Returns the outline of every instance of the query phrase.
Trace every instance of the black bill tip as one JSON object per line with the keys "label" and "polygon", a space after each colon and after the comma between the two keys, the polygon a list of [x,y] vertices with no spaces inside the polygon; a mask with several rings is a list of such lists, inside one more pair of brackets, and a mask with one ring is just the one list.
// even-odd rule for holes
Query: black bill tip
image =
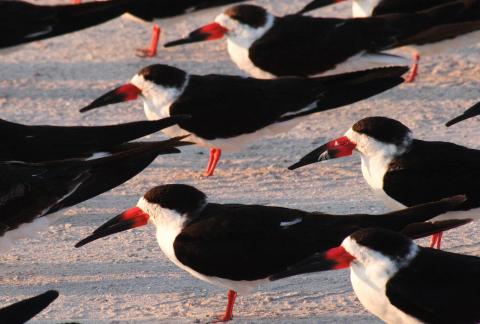
{"label": "black bill tip", "polygon": [[294,170],[313,163],[324,161],[329,159],[329,157],[327,143],[314,150],[303,157],[297,162],[288,167],[289,170]]}
{"label": "black bill tip", "polygon": [[480,115],[480,102],[470,108],[460,115],[452,119],[445,124],[447,128],[448,127],[470,118]]}

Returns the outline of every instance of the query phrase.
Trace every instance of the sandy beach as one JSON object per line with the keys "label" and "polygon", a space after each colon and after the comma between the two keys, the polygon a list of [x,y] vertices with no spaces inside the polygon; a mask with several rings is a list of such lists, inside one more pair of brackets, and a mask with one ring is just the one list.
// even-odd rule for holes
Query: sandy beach
{"label": "sandy beach", "polygon": [[[444,126],[445,122],[480,100],[480,45],[443,55],[422,58],[419,77],[414,84],[405,84],[372,99],[338,109],[313,115],[289,132],[260,140],[241,152],[223,154],[214,177],[206,178],[200,176],[208,161],[208,150],[194,146],[181,149],[183,154],[161,156],[144,172],[116,189],[67,210],[54,225],[34,238],[23,239],[7,254],[0,256],[0,306],[52,289],[60,291],[60,297],[31,323],[43,323],[75,321],[85,323],[202,323],[225,310],[226,291],[197,280],[168,261],[156,243],[154,226],[148,226],[108,237],[76,250],[73,245],[97,227],[126,208],[133,206],[146,190],[159,184],[182,183],[193,185],[206,193],[212,202],[274,205],[339,214],[386,212],[386,207],[373,194],[362,177],[359,156],[315,165],[292,172],[285,168],[319,145],[342,134],[356,121],[366,116],[381,115],[397,119],[408,125],[419,139],[450,141],[480,149],[480,119],[473,119],[450,128]],[[224,40],[168,49],[160,48],[157,58],[141,59],[135,56],[135,48],[148,46],[152,26],[123,19],[116,19],[101,26],[76,33],[27,45],[17,52],[0,56],[0,118],[26,124],[81,125],[104,125],[145,119],[141,102],[135,101],[80,114],[78,110],[103,93],[129,80],[141,67],[156,63],[170,64],[197,74],[219,73],[243,75],[228,58]],[[352,290],[347,270],[295,277],[261,287],[253,294],[238,297],[234,313],[234,323],[374,323],[379,321],[363,309]],[[162,42],[175,39],[212,20],[223,8],[162,21]],[[443,246],[450,251],[480,255],[480,224],[476,223],[451,231],[445,236]],[[295,11],[308,1],[255,1],[279,15]],[[347,17],[351,7],[346,3],[319,11],[315,15]],[[149,139],[166,138],[161,134],[154,134]]]}

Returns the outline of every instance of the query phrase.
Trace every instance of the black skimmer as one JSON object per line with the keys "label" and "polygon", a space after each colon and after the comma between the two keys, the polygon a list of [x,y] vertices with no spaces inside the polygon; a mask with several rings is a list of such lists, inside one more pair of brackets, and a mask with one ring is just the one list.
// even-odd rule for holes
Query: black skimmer
{"label": "black skimmer", "polygon": [[38,163],[29,163],[13,161],[0,162],[0,171],[2,182],[0,193],[0,252],[7,251],[17,239],[31,235],[46,227],[57,218],[56,212],[92,198],[118,186],[129,180],[146,168],[158,155],[176,153],[180,152],[176,147],[191,144],[187,142],[181,142],[181,137],[165,141],[151,142],[135,142],[123,144],[116,147],[111,151],[104,152],[104,157],[86,160],[75,159]]}
{"label": "black skimmer", "polygon": [[[138,4],[135,8],[128,13],[145,21],[151,21],[188,14],[192,12],[231,4],[245,1],[247,0],[181,0],[183,1],[175,0],[149,0]],[[146,49],[139,49],[138,52],[139,56],[146,57],[153,57],[157,55],[157,51],[161,30],[158,24],[156,22],[153,27],[152,38],[150,47]]]}
{"label": "black skimmer", "polygon": [[2,308],[0,308],[0,320],[2,323],[15,324],[22,324],[28,321],[39,313],[44,309],[50,305],[60,294],[54,290],[50,290],[46,292],[37,296],[26,299],[21,301]]}
{"label": "black skimmer", "polygon": [[115,125],[101,126],[56,126],[40,125],[32,126],[19,124],[0,119],[0,136],[2,140],[0,144],[0,161],[41,162],[76,158],[89,159],[97,158],[103,155],[107,155],[118,146],[139,138],[156,132],[164,128],[169,127],[182,120],[189,118],[188,116],[175,116],[154,121],[141,121]]}
{"label": "black skimmer", "polygon": [[[450,25],[448,24],[439,28],[425,31],[425,37],[420,45],[430,37],[435,42],[439,42],[435,39],[436,35],[445,40],[441,43],[436,45],[433,49],[427,50],[427,54],[442,51],[446,49],[456,49],[465,45],[476,44],[480,33],[470,33],[475,29],[470,28],[475,24],[474,21],[478,19],[478,14],[479,8],[477,4],[476,6],[466,7],[465,12],[459,12],[461,18],[455,20],[454,24]],[[433,8],[445,4],[455,2],[459,0],[352,0],[352,12],[354,18],[404,13],[412,13]],[[421,55],[426,49],[422,46],[416,47],[413,43],[412,48],[413,66],[412,71],[406,82],[413,82],[418,72],[418,65]],[[303,8],[299,13],[303,13],[331,4],[341,2],[346,0],[314,0]],[[468,36],[462,36],[467,32]],[[468,0],[464,3],[470,2]]]}
{"label": "black skimmer", "polygon": [[480,102],[478,103],[468,109],[460,115],[452,119],[446,123],[446,126],[449,127],[460,122],[473,117],[480,115]]}
{"label": "black skimmer", "polygon": [[[469,34],[480,30],[480,0],[466,0],[453,2],[428,10],[411,13],[347,19],[310,17],[296,14],[280,17],[268,13],[264,8],[252,5],[240,5],[232,7],[216,17],[215,22],[193,31],[185,38],[167,43],[166,47],[202,41],[220,39],[226,35],[230,57],[239,68],[258,78],[272,78],[276,76],[308,76],[341,71],[349,71],[370,68],[374,66],[403,65],[410,62],[402,57],[381,52],[408,45],[424,47],[423,53],[430,51],[436,53],[441,50],[455,49],[459,46],[445,46],[443,41],[454,38],[463,44],[465,38],[456,36]],[[415,65],[412,74],[416,74]]]}
{"label": "black skimmer", "polygon": [[328,270],[350,268],[350,277],[353,288],[359,300],[366,309],[387,323],[397,324],[412,323],[478,323],[480,319],[480,280],[478,276],[480,269],[480,258],[478,257],[447,252],[418,246],[410,239],[399,233],[381,229],[363,229],[347,237],[340,246],[331,249],[321,254],[316,254],[283,272],[272,276],[271,281],[298,274]]}
{"label": "black skimmer", "polygon": [[403,82],[401,76],[409,69],[405,67],[396,67],[377,69],[326,77],[310,78],[284,78],[273,80],[263,80],[238,76],[220,75],[191,75],[182,70],[170,66],[157,64],[146,67],[136,74],[130,82],[105,94],[80,110],[82,112],[110,104],[142,98],[147,119],[155,119],[187,113],[191,118],[184,121],[179,121],[178,125],[164,130],[169,136],[177,136],[185,134],[192,134],[189,139],[199,145],[211,148],[210,160],[205,176],[212,176],[222,150],[236,150],[262,136],[286,131],[294,126],[306,115],[339,107],[376,95]]}
{"label": "black skimmer", "polygon": [[[355,215],[333,215],[271,206],[209,203],[204,193],[188,185],[175,184],[158,186],[148,191],[138,202],[136,206],[123,212],[98,228],[92,234],[75,245],[79,247],[100,238],[136,227],[142,226],[150,222],[156,226],[156,235],[159,246],[168,258],[175,264],[195,277],[217,286],[229,289],[227,310],[221,320],[227,321],[232,319],[233,307],[237,293],[248,293],[267,280],[269,276],[281,271],[315,253],[324,251],[339,244],[347,236],[360,228],[377,227],[400,231],[404,230],[414,236],[422,231],[427,231],[431,234],[446,226],[446,223],[421,223],[447,212],[465,200],[463,195],[382,215],[359,214]],[[455,220],[448,223],[449,229],[467,222]]]}
{"label": "black skimmer", "polygon": [[112,0],[108,1],[89,2],[77,5],[39,5],[21,1],[0,1],[0,49],[8,48],[7,51],[14,50],[12,47],[39,40],[57,36],[73,32],[100,24],[120,16],[140,4],[142,0]]}
{"label": "black skimmer", "polygon": [[[480,205],[480,190],[478,186],[480,179],[480,150],[472,149],[447,142],[425,141],[414,139],[410,129],[398,121],[384,117],[368,117],[357,122],[341,137],[321,146],[304,157],[288,169],[292,170],[313,163],[351,155],[354,150],[360,153],[363,175],[367,183],[373,190],[385,203],[390,208],[397,209],[437,200],[459,194],[466,194],[468,198],[467,202],[459,207],[457,211],[441,216],[445,218],[470,218],[477,219]],[[432,244],[440,248],[441,234],[433,236]]]}

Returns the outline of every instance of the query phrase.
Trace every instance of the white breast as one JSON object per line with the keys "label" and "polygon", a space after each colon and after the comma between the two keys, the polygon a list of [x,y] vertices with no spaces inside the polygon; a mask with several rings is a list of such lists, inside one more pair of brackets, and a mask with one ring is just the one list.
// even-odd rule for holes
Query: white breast
{"label": "white breast", "polygon": [[227,44],[228,52],[232,60],[239,68],[255,78],[264,79],[271,79],[276,78],[274,75],[255,66],[253,62],[250,60],[248,48],[243,47],[232,40],[228,39]]}
{"label": "white breast", "polygon": [[406,207],[386,194],[383,188],[383,180],[386,172],[391,161],[391,158],[384,156],[386,155],[379,154],[367,159],[364,155],[361,155],[361,159],[362,173],[365,179],[368,184],[372,189],[375,195],[382,200],[389,209],[394,210],[398,210]]}
{"label": "white breast", "polygon": [[269,282],[268,279],[257,280],[253,281],[235,281],[218,277],[206,276],[181,263],[176,257],[173,243],[182,230],[185,219],[178,214],[168,209],[157,209],[154,213],[151,209],[152,205],[147,203],[142,197],[137,205],[139,207],[150,215],[156,215],[156,217],[150,220],[155,224],[157,230],[156,235],[158,243],[161,249],[170,261],[193,276],[204,281],[216,286],[233,290],[241,294],[246,294],[250,293],[259,285],[263,283]]}
{"label": "white breast", "polygon": [[421,322],[405,313],[400,310],[391,304],[386,294],[385,288],[388,277],[383,277],[379,276],[376,280],[369,280],[364,272],[364,268],[356,266],[352,263],[351,270],[351,278],[352,286],[359,300],[366,309],[387,323],[392,324],[400,324],[421,323]]}

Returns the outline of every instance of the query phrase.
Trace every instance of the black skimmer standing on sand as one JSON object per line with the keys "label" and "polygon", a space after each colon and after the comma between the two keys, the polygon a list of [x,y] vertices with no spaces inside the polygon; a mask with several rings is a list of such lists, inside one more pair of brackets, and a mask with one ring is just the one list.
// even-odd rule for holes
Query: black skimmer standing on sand
{"label": "black skimmer standing on sand", "polygon": [[331,249],[321,254],[316,254],[283,272],[272,276],[271,281],[298,274],[337,269],[350,268],[350,277],[353,288],[358,298],[366,309],[387,323],[397,324],[414,323],[478,323],[480,319],[480,258],[421,247],[402,234],[382,229],[364,229],[354,233],[345,239],[340,246]]}
{"label": "black skimmer standing on sand", "polygon": [[54,290],[50,290],[46,292],[37,296],[29,298],[5,307],[0,308],[0,319],[1,323],[16,324],[22,324],[28,321],[39,313],[44,309],[50,305],[60,294]]}
{"label": "black skimmer standing on sand", "polygon": [[[357,122],[341,137],[321,146],[304,157],[299,161],[288,168],[292,170],[313,163],[351,155],[354,150],[360,153],[363,175],[367,183],[373,190],[385,203],[390,208],[397,209],[437,200],[459,194],[466,194],[468,199],[457,211],[443,215],[442,218],[468,218],[477,219],[480,211],[480,189],[478,185],[480,181],[480,151],[447,142],[425,141],[414,139],[410,129],[398,121],[384,117],[368,117]],[[432,244],[440,248],[441,234],[433,236]]]}
{"label": "black skimmer standing on sand", "polygon": [[118,17],[129,11],[135,6],[140,5],[144,0],[110,0],[106,1],[91,2],[77,5],[39,5],[21,1],[0,1],[0,49],[14,50],[12,47],[39,40],[66,34],[97,25]]}
{"label": "black skimmer standing on sand", "polygon": [[443,41],[480,30],[480,0],[464,0],[450,3],[420,12],[348,19],[310,17],[296,14],[282,17],[277,17],[267,12],[264,8],[252,5],[240,5],[232,7],[216,17],[215,22],[193,31],[186,38],[166,43],[166,47],[208,40],[222,39],[226,35],[230,57],[239,68],[258,78],[272,78],[276,76],[309,76],[342,71],[342,72],[370,68],[375,66],[402,65],[409,63],[405,58],[381,52],[409,45],[422,45],[427,50],[436,53],[441,50],[455,50],[459,47],[445,46]]}
{"label": "black skimmer standing on sand", "polygon": [[[247,0],[145,0],[128,13],[145,21],[150,21],[188,14],[195,11],[207,9],[245,1]],[[139,49],[138,52],[139,56],[148,57],[153,57],[157,55],[157,51],[161,30],[158,24],[155,23],[153,27],[152,38],[150,47],[146,49]]]}
{"label": "black skimmer standing on sand", "polygon": [[40,162],[75,158],[90,159],[97,158],[103,155],[107,155],[118,146],[139,138],[159,131],[164,128],[169,127],[182,120],[189,118],[188,116],[176,116],[153,121],[141,121],[115,125],[101,126],[57,126],[39,125],[31,126],[14,123],[0,119],[0,161]]}
{"label": "black skimmer standing on sand", "polygon": [[382,215],[332,215],[271,206],[209,203],[204,193],[191,186],[176,184],[158,186],[148,191],[138,202],[136,206],[124,212],[102,225],[89,236],[75,245],[79,247],[102,237],[151,223],[155,225],[158,244],[170,261],[197,278],[217,286],[229,289],[227,309],[221,321],[232,320],[233,308],[237,292],[241,294],[248,293],[267,280],[269,276],[279,272],[315,253],[324,251],[339,244],[347,236],[360,228],[379,227],[399,231],[403,230],[415,237],[421,232],[433,233],[442,228],[453,228],[468,222],[456,220],[436,223],[420,223],[447,212],[465,200],[463,195]]}
{"label": "black skimmer standing on sand", "polygon": [[[445,4],[455,2],[459,0],[352,0],[352,13],[354,18],[403,13],[412,13],[433,8]],[[434,54],[434,51],[443,51],[442,47],[449,48],[454,50],[465,45],[477,44],[480,34],[478,33],[471,33],[472,27],[478,19],[478,13],[479,9],[478,6],[469,7],[463,12],[458,13],[464,18],[459,19],[453,24],[444,26],[426,32],[426,39],[433,38],[437,35],[445,39],[444,43],[436,45],[434,49],[428,51]],[[407,82],[413,82],[418,72],[418,65],[421,54],[426,49],[421,46],[412,46],[413,68]],[[346,0],[314,0],[303,8],[299,13],[303,13],[331,4],[341,2]],[[463,36],[464,32],[469,35]],[[472,16],[472,21],[468,18]],[[470,0],[464,2],[466,3]]]}
{"label": "black skimmer standing on sand", "polygon": [[102,152],[104,157],[84,160],[75,159],[38,163],[29,163],[13,161],[9,162],[0,162],[0,172],[2,180],[0,190],[0,252],[4,252],[12,246],[13,242],[20,238],[32,235],[46,227],[58,217],[54,213],[82,202],[101,194],[122,184],[132,178],[146,168],[158,155],[176,153],[180,152],[176,147],[191,144],[187,142],[181,142],[181,138],[176,138],[165,141],[153,142],[138,142],[128,143],[115,147],[113,151]]}
{"label": "black skimmer standing on sand", "polygon": [[446,126],[449,127],[460,122],[473,117],[480,115],[480,102],[478,103],[468,109],[460,115],[452,119],[446,123]]}
{"label": "black skimmer standing on sand", "polygon": [[133,77],[130,82],[103,95],[81,110],[83,112],[106,105],[140,98],[143,99],[145,113],[148,119],[156,119],[185,113],[191,117],[187,120],[178,122],[178,126],[168,128],[163,131],[170,136],[177,136],[185,134],[192,134],[189,139],[197,144],[211,148],[210,160],[205,176],[212,176],[222,150],[236,150],[262,136],[286,131],[294,126],[306,115],[339,107],[376,95],[403,82],[401,76],[409,69],[405,67],[384,68],[326,77],[312,78],[285,78],[273,80],[266,80],[224,75],[191,75],[182,70],[169,66],[157,64],[144,68]]}

